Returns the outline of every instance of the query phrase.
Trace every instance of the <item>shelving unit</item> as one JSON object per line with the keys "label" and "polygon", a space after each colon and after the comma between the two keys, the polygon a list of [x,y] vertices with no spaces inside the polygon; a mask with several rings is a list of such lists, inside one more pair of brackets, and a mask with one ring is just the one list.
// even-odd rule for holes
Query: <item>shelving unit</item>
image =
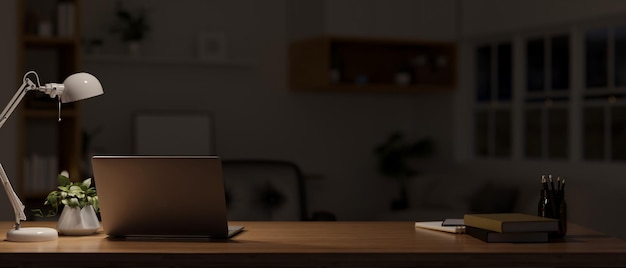
{"label": "shelving unit", "polygon": [[248,67],[254,65],[255,61],[248,59],[227,59],[205,60],[189,57],[190,58],[178,57],[145,57],[143,56],[135,57],[127,55],[114,55],[116,54],[108,55],[104,54],[102,55],[87,55],[83,57],[84,62],[91,63],[101,63],[124,64],[147,64],[151,65],[155,64],[166,65],[183,65],[204,67],[202,66],[211,67],[211,66],[218,67]]}
{"label": "shelving unit", "polygon": [[414,40],[337,36],[323,36],[294,42],[289,46],[289,75],[291,90],[350,91],[398,92],[452,90],[456,84],[456,44],[449,42],[437,42]]}
{"label": "shelving unit", "polygon": [[[56,177],[61,170],[68,170],[73,180],[81,180],[80,170],[82,137],[80,123],[80,106],[76,103],[62,104],[61,122],[58,122],[58,100],[38,93],[30,92],[25,97],[14,116],[18,118],[18,154],[19,164],[18,169],[19,183],[15,183],[21,198],[30,209],[41,207],[47,194],[56,187]],[[81,0],[19,0],[17,7],[17,65],[18,75],[16,88],[21,85],[24,73],[32,70],[37,72],[41,83],[62,83],[66,77],[80,70],[81,55],[80,38]]]}

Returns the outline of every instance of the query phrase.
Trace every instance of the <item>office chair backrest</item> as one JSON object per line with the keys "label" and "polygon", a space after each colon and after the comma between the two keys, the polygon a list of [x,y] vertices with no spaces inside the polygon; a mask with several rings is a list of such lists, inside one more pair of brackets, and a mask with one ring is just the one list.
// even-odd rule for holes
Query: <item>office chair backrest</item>
{"label": "office chair backrest", "polygon": [[306,201],[303,177],[299,168],[296,164],[285,161],[263,160],[223,160],[223,173],[225,184],[229,220],[281,221],[297,221],[306,219]]}

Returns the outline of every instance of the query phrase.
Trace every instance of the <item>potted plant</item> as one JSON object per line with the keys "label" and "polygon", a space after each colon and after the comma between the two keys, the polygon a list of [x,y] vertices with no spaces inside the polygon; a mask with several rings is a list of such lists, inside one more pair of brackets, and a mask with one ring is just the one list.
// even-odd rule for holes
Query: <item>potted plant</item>
{"label": "potted plant", "polygon": [[96,214],[99,210],[99,205],[96,189],[91,185],[93,179],[89,178],[79,182],[72,182],[69,178],[69,174],[65,171],[58,175],[58,185],[57,190],[50,192],[45,200],[44,205],[49,205],[54,209],[48,213],[49,216],[56,215],[60,207],[64,206],[56,226],[58,230],[61,234],[70,235],[87,235],[96,232],[100,225]]}
{"label": "potted plant", "polygon": [[397,181],[399,185],[400,195],[398,199],[393,200],[391,206],[393,210],[408,209],[408,203],[407,183],[410,178],[417,175],[418,171],[412,168],[408,160],[414,158],[423,158],[431,156],[434,152],[434,145],[431,139],[426,138],[410,143],[405,141],[401,132],[393,132],[385,142],[375,147],[374,152],[378,157],[378,167],[381,174]]}
{"label": "potted plant", "polygon": [[146,33],[150,30],[150,26],[148,24],[145,11],[141,10],[136,12],[132,12],[122,6],[121,2],[118,1],[116,11],[117,23],[111,28],[111,32],[115,34],[119,34],[121,41],[128,44],[131,55],[137,55],[139,52],[140,43],[145,37]]}

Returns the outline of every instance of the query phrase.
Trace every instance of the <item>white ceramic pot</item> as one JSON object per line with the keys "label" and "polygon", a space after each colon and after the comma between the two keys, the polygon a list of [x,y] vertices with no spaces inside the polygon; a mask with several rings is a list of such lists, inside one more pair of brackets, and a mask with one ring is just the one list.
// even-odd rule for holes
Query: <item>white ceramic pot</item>
{"label": "white ceramic pot", "polygon": [[57,229],[61,234],[66,235],[71,235],[75,236],[82,235],[88,235],[92,234],[96,232],[100,226],[99,222],[93,207],[90,205],[81,209],[77,207],[75,208],[65,206],[62,212],[57,223]]}

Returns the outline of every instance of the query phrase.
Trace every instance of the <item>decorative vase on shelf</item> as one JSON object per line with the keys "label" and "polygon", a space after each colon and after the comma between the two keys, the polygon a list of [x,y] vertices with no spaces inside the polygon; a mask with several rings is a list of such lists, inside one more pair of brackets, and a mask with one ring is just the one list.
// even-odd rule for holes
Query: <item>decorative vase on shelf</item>
{"label": "decorative vase on shelf", "polygon": [[57,229],[61,234],[66,235],[75,236],[84,235],[88,235],[92,234],[96,232],[100,226],[97,216],[94,209],[90,204],[82,208],[66,206],[61,213],[61,214],[57,223]]}
{"label": "decorative vase on shelf", "polygon": [[396,84],[398,85],[405,86],[410,84],[411,82],[411,76],[409,72],[401,71],[403,72],[397,72],[394,79]]}
{"label": "decorative vase on shelf", "polygon": [[131,10],[123,6],[121,2],[118,1],[116,8],[115,14],[117,18],[116,23],[112,26],[111,31],[113,33],[119,35],[121,41],[129,46],[128,47],[130,56],[135,57],[139,55],[140,51],[140,44],[142,40],[144,40],[150,28],[147,17],[146,10],[141,9],[137,10]]}

